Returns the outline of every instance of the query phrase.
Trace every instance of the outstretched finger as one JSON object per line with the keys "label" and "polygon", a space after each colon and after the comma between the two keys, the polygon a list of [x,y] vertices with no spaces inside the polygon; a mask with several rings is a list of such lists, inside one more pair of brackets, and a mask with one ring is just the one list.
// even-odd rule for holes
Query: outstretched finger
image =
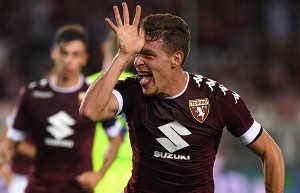
{"label": "outstretched finger", "polygon": [[139,5],[136,6],[136,11],[133,22],[133,25],[138,26],[140,21],[141,13],[141,6]]}
{"label": "outstretched finger", "polygon": [[139,33],[140,38],[145,39],[145,29],[142,27],[141,26]]}
{"label": "outstretched finger", "polygon": [[115,24],[114,26],[114,23],[108,18],[105,19],[105,20],[114,32],[115,34],[117,32],[118,28]]}
{"label": "outstretched finger", "polygon": [[130,19],[129,12],[128,8],[127,3],[123,2],[122,5],[123,9],[123,13],[124,25],[129,25]]}
{"label": "outstretched finger", "polygon": [[118,27],[124,26],[123,25],[122,20],[120,15],[119,10],[117,6],[114,6],[113,8],[115,16],[115,19]]}

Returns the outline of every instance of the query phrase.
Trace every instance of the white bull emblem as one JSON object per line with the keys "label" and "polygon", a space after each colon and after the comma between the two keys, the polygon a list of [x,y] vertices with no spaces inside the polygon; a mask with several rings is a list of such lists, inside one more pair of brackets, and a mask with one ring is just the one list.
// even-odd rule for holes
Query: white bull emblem
{"label": "white bull emblem", "polygon": [[205,122],[204,121],[207,117],[209,113],[210,105],[209,100],[208,98],[205,98],[201,99],[189,100],[189,107],[192,114],[195,119],[201,123]]}
{"label": "white bull emblem", "polygon": [[205,114],[203,111],[202,107],[196,107],[197,110],[194,112],[198,113],[197,117],[200,117],[198,116],[202,117],[202,120]]}

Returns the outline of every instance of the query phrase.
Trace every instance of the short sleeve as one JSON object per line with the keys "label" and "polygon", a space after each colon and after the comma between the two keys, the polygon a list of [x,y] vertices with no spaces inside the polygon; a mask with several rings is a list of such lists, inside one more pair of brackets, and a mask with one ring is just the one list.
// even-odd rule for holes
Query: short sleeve
{"label": "short sleeve", "polygon": [[236,137],[238,137],[243,143],[247,145],[253,141],[259,135],[261,126],[255,120],[252,116],[249,109],[246,105],[244,101],[236,92],[228,90],[225,94],[221,92],[220,95],[224,95],[219,97],[220,112],[222,120],[225,125],[230,133]]}

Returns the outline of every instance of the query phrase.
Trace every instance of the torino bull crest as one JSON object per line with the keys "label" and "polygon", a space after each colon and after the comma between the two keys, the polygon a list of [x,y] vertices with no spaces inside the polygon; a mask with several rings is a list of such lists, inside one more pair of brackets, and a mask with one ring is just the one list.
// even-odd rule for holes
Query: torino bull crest
{"label": "torino bull crest", "polygon": [[210,105],[209,100],[208,98],[205,98],[201,99],[189,100],[189,108],[194,118],[201,123],[205,122],[204,121],[207,117],[209,113]]}

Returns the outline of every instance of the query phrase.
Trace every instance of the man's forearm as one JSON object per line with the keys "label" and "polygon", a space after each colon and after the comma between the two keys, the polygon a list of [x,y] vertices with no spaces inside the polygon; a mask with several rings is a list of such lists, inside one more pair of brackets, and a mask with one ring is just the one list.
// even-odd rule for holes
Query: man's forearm
{"label": "man's forearm", "polygon": [[5,165],[3,164],[9,163],[12,159],[12,158],[15,154],[19,143],[11,140],[7,138],[2,142],[0,149],[0,166]]}
{"label": "man's forearm", "polygon": [[264,130],[263,130],[260,137],[254,142],[249,145],[248,147],[255,153],[260,157],[263,163],[263,168],[265,184],[265,192],[268,193],[283,193],[284,189],[284,161],[282,153],[280,149],[270,135]]}
{"label": "man's forearm", "polygon": [[101,168],[100,167],[99,173],[100,173],[104,176],[106,172],[111,165],[115,159],[117,155],[119,148],[122,142],[121,136],[119,135],[111,139],[111,141],[108,147],[107,148],[106,152],[104,156],[104,161]]}
{"label": "man's forearm", "polygon": [[272,159],[268,157],[263,161],[263,166],[265,179],[265,189],[266,193],[283,193],[284,191],[284,163],[282,155],[280,150],[277,150],[279,151],[272,155]]}
{"label": "man's forearm", "polygon": [[33,144],[23,141],[25,142],[21,142],[18,146],[17,151],[17,153],[27,157],[31,159],[34,159],[36,154],[36,148]]}

